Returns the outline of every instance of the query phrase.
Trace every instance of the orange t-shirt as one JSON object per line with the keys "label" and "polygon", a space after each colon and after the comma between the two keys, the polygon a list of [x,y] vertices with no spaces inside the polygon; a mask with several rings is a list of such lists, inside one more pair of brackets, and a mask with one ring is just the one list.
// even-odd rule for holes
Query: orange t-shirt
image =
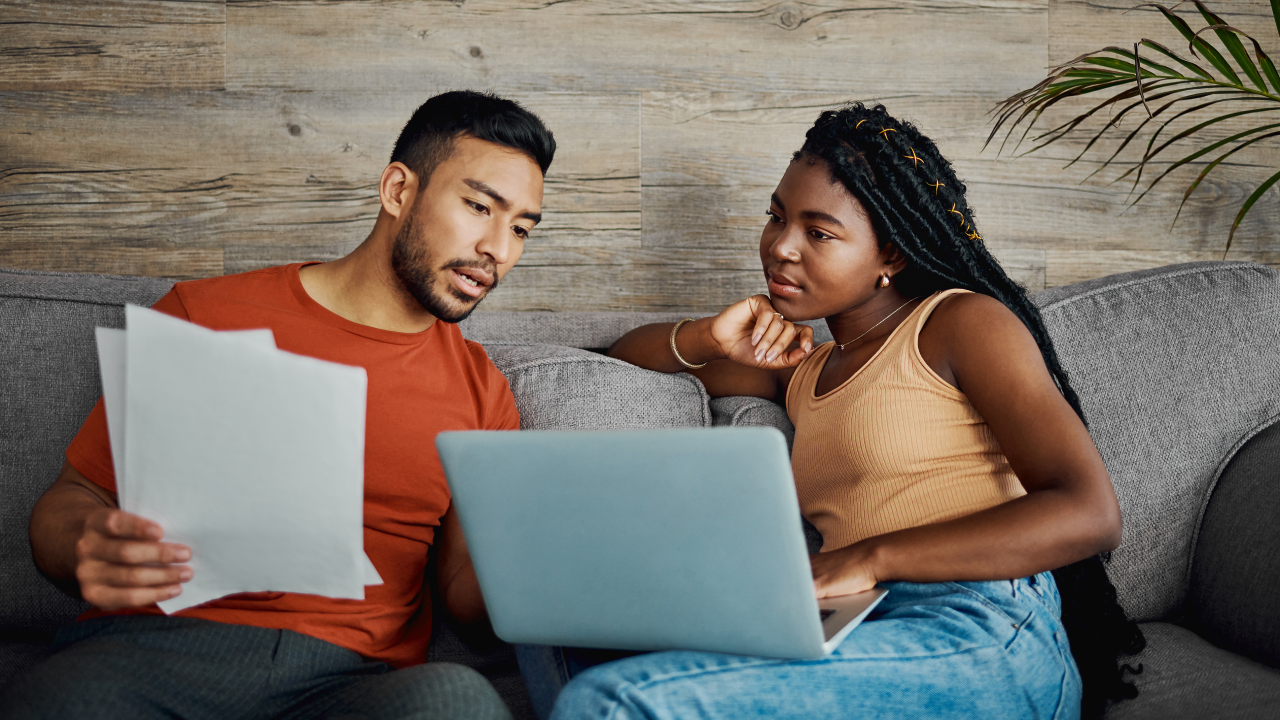
{"label": "orange t-shirt", "polygon": [[[519,416],[508,384],[479,344],[463,339],[457,325],[438,321],[422,333],[406,334],[360,325],[328,311],[305,293],[296,264],[223,277],[179,283],[153,307],[158,310],[217,330],[271,328],[279,349],[366,369],[368,378],[364,489],[364,548],[385,584],[366,587],[366,600],[360,601],[290,593],[249,593],[231,596],[181,611],[175,615],[243,625],[294,630],[347,648],[367,657],[402,667],[424,662],[431,629],[431,608],[424,580],[429,546],[451,499],[434,443],[438,432],[469,429],[519,429]],[[69,463],[92,481],[114,493],[115,481],[103,405],[100,399],[65,453]],[[160,614],[154,606],[114,614]],[[95,609],[81,619],[110,614]]]}

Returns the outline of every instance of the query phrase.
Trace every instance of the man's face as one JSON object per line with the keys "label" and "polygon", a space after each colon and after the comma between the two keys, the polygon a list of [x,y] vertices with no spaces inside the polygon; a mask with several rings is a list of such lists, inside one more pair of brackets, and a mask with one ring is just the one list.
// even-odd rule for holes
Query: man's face
{"label": "man's face", "polygon": [[539,166],[525,153],[471,137],[457,138],[451,156],[436,167],[425,187],[420,187],[395,238],[392,250],[392,267],[403,288],[437,319],[455,323],[465,318],[521,257],[528,234],[540,219],[543,179]]}

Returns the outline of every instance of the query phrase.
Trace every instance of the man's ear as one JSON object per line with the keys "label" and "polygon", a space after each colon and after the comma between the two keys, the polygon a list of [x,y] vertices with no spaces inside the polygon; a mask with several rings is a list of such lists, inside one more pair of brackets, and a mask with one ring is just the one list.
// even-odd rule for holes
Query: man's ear
{"label": "man's ear", "polygon": [[379,196],[383,210],[396,219],[401,219],[402,213],[413,204],[413,200],[418,190],[418,179],[415,173],[402,163],[398,162],[392,162],[383,170],[379,184]]}

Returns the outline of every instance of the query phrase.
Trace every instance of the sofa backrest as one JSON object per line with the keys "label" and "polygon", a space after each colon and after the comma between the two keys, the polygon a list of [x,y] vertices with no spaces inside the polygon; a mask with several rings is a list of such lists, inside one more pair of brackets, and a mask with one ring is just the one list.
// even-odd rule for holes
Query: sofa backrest
{"label": "sofa backrest", "polygon": [[172,287],[172,281],[148,278],[36,272],[0,269],[0,486],[4,494],[0,506],[0,620],[0,635],[12,638],[47,635],[82,612],[85,606],[61,593],[39,575],[31,559],[27,535],[28,518],[36,500],[58,475],[65,449],[101,393],[93,327],[123,327],[123,303],[150,306]]}
{"label": "sofa backrest", "polygon": [[1237,448],[1280,415],[1280,272],[1252,263],[1205,262],[1127,273],[1045,291],[1035,297],[1073,386],[1080,396],[1092,435],[1116,487],[1124,520],[1123,540],[1108,566],[1123,606],[1138,621],[1173,619],[1181,610],[1187,592],[1193,548],[1216,479]]}
{"label": "sofa backrest", "polygon": [[[1217,476],[1243,442],[1280,414],[1280,275],[1265,267],[1247,263],[1198,263],[1130,273],[1044,291],[1034,296],[1087,413],[1091,432],[1115,483],[1126,525],[1124,539],[1109,568],[1127,611],[1139,620],[1166,619],[1179,611],[1186,597],[1193,546]],[[82,606],[62,596],[37,574],[30,560],[25,530],[31,506],[56,475],[65,448],[100,392],[93,332],[95,326],[120,327],[124,301],[149,306],[172,286],[167,280],[0,270],[0,480],[6,499],[0,506],[0,571],[8,581],[0,589],[0,633],[48,631],[74,616]],[[465,335],[495,348],[495,360],[528,374],[530,392],[543,386],[533,375],[555,371],[569,380],[600,360],[569,355],[550,363],[519,348],[499,352],[499,346],[550,343],[581,348],[603,348],[627,330],[643,323],[676,320],[684,313],[540,313],[478,312],[461,325]],[[656,381],[640,426],[668,414],[680,424],[707,424],[704,394],[687,407],[665,404],[663,397],[691,378]],[[747,421],[789,428],[784,414],[758,402],[737,407],[732,400],[717,400],[710,405],[713,416],[761,415]],[[814,324],[819,342],[830,338],[823,323]]]}

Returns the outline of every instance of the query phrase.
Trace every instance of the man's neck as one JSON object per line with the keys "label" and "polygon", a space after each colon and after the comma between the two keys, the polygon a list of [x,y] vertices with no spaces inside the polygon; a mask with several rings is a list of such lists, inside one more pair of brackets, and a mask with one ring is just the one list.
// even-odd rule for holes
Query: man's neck
{"label": "man's neck", "polygon": [[306,293],[321,306],[339,316],[356,323],[384,330],[406,333],[417,333],[429,329],[437,319],[423,309],[417,301],[403,289],[383,254],[378,251],[376,238],[372,235],[348,255],[336,261],[303,267],[300,271],[300,279]]}

